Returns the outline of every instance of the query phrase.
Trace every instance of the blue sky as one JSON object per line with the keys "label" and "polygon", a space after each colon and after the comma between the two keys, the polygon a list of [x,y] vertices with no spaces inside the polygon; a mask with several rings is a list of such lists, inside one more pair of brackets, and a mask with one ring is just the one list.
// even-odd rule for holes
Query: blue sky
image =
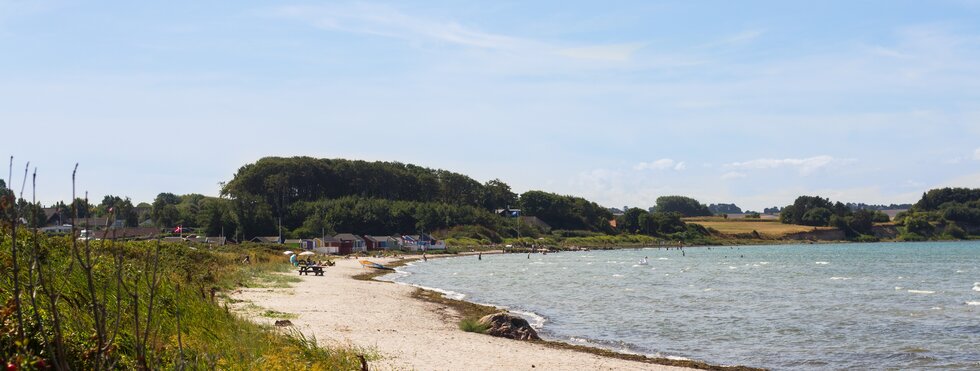
{"label": "blue sky", "polygon": [[158,192],[218,194],[219,182],[230,180],[237,168],[265,156],[306,156],[407,162],[460,172],[482,181],[498,177],[519,192],[534,189],[583,196],[607,206],[649,207],[659,195],[690,195],[706,203],[733,202],[749,210],[790,203],[797,195],[810,194],[847,202],[894,203],[915,202],[924,190],[941,186],[980,186],[980,1],[828,1],[815,3],[778,1],[709,1],[281,2],[235,1],[101,2],[0,0],[0,90],[1,154],[13,154],[18,174],[27,160],[38,169],[38,198],[46,203],[70,198],[70,173],[79,161],[79,188],[97,200],[107,193],[149,202]]}

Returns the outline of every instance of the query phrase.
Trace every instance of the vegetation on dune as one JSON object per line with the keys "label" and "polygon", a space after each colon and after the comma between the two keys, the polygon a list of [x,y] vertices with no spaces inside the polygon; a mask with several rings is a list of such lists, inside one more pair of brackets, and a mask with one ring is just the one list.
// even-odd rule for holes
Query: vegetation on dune
{"label": "vegetation on dune", "polygon": [[913,241],[931,239],[964,239],[973,236],[980,235],[980,189],[956,188],[943,188],[931,190],[923,194],[922,198],[906,212],[896,215],[896,222],[903,227],[903,232],[898,238]]}
{"label": "vegetation on dune", "polygon": [[[8,367],[27,369],[65,368],[82,369],[296,369],[358,369],[364,351],[320,348],[314,338],[306,338],[298,333],[281,334],[271,328],[258,325],[238,317],[221,304],[222,294],[240,285],[251,285],[254,278],[281,265],[280,253],[257,247],[238,247],[234,250],[194,250],[185,245],[146,241],[142,242],[80,241],[65,237],[48,237],[20,228],[13,234],[13,225],[7,220],[0,231],[0,262],[5,273],[0,281],[0,356]],[[240,262],[244,253],[250,254],[253,264],[243,266]]]}

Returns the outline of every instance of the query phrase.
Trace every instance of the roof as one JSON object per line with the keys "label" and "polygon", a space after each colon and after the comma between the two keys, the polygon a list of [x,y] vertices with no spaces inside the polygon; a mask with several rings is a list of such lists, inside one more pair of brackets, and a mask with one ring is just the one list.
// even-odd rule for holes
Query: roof
{"label": "roof", "polygon": [[278,236],[256,236],[258,237],[254,237],[250,240],[248,240],[252,242],[263,243],[274,243],[279,244],[280,240]]}
{"label": "roof", "polygon": [[360,237],[356,235],[348,233],[341,233],[343,234],[338,234],[333,237],[337,239],[339,240],[354,241],[363,241],[363,238]]}
{"label": "roof", "polygon": [[393,239],[393,237],[387,236],[377,236],[365,235],[364,238],[368,240],[370,240],[374,242],[388,241],[392,239]]}

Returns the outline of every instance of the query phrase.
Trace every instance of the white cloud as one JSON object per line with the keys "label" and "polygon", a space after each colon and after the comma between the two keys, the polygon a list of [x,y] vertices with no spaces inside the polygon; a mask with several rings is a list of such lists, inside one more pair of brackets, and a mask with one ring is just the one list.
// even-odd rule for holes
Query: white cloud
{"label": "white cloud", "polygon": [[736,172],[732,171],[734,172],[729,172],[722,175],[720,179],[726,180],[730,180],[743,178],[747,177],[747,174],[743,173]]}
{"label": "white cloud", "polygon": [[820,169],[835,165],[847,164],[856,161],[852,159],[837,159],[833,157],[824,155],[805,158],[794,158],[776,159],[766,158],[758,159],[742,162],[737,162],[726,164],[727,167],[737,169],[771,169],[787,167],[797,169],[801,175],[808,175]]}
{"label": "white cloud", "polygon": [[686,163],[682,161],[680,162],[676,162],[673,160],[668,158],[664,158],[649,162],[643,162],[636,164],[633,168],[638,171],[647,170],[663,170],[672,168],[678,171],[686,169]]}

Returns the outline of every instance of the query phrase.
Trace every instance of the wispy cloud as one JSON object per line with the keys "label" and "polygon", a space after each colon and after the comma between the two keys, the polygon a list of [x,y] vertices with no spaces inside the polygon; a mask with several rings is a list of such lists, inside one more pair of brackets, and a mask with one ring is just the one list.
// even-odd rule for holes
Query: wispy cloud
{"label": "wispy cloud", "polygon": [[273,13],[278,16],[301,19],[308,21],[318,28],[365,34],[393,38],[419,41],[424,40],[437,41],[466,46],[484,48],[513,48],[530,41],[503,35],[484,32],[464,26],[452,21],[436,21],[408,15],[388,6],[360,3],[346,6],[288,6],[279,8]]}
{"label": "wispy cloud", "polygon": [[845,164],[854,162],[854,159],[839,159],[826,155],[805,158],[790,158],[780,159],[764,158],[741,162],[737,162],[726,164],[727,167],[735,169],[765,169],[788,168],[794,168],[798,170],[801,175],[808,175],[818,170],[829,166]]}
{"label": "wispy cloud", "polygon": [[976,160],[980,161],[980,148],[978,148],[974,151],[973,158],[975,160]]}
{"label": "wispy cloud", "polygon": [[520,52],[524,54],[556,56],[573,59],[615,62],[629,61],[638,50],[646,46],[646,43],[620,43],[577,46],[562,45],[557,43],[484,31],[449,20],[439,20],[410,14],[386,5],[362,3],[322,6],[287,6],[276,9],[272,15],[303,20],[321,29],[407,40],[414,42],[437,42],[466,47],[495,50]]}
{"label": "wispy cloud", "polygon": [[681,161],[677,162],[672,159],[667,158],[663,158],[650,162],[640,162],[633,166],[634,170],[642,171],[643,170],[661,170],[672,169],[678,171],[684,170],[687,166],[685,162]]}

